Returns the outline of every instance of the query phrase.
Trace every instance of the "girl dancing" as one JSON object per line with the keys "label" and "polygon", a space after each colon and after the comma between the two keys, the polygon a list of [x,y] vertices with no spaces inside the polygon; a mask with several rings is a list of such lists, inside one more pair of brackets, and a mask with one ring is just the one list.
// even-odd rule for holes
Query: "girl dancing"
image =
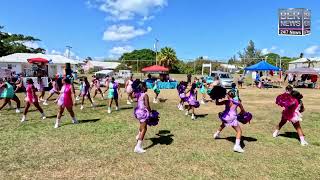
{"label": "girl dancing", "polygon": [[26,92],[27,95],[25,99],[26,103],[25,108],[21,122],[25,122],[27,120],[26,117],[26,116],[31,105],[34,104],[34,105],[38,110],[41,114],[41,117],[43,120],[47,118],[46,117],[43,110],[40,106],[38,100],[38,98],[36,94],[37,89],[34,87],[34,83],[32,79],[28,79],[27,81],[27,85]]}
{"label": "girl dancing", "polygon": [[61,90],[60,95],[58,98],[58,103],[59,110],[54,128],[58,128],[60,125],[61,118],[64,111],[66,108],[69,113],[72,119],[72,123],[75,124],[79,123],[78,122],[75,116],[75,114],[73,110],[73,102],[72,98],[73,96],[73,92],[71,82],[72,81],[68,78],[64,78],[63,80],[63,84],[64,84]]}
{"label": "girl dancing", "polygon": [[195,83],[193,83],[191,89],[190,88],[189,93],[188,99],[187,101],[189,105],[185,115],[187,116],[189,115],[189,111],[192,109],[192,114],[191,119],[194,120],[195,120],[195,108],[199,108],[200,106],[199,100],[198,102],[197,100],[197,87]]}
{"label": "girl dancing", "polygon": [[300,113],[304,112],[304,106],[302,101],[303,95],[297,91],[292,90],[294,89],[290,85],[286,87],[286,92],[278,96],[276,100],[276,104],[284,108],[285,108],[282,113],[282,117],[280,123],[276,126],[276,130],[274,131],[273,136],[274,138],[278,136],[280,130],[288,121],[292,123],[297,132],[299,136],[301,145],[304,146],[308,145],[308,144],[304,137],[304,134],[301,127],[300,122],[301,120],[302,122],[302,114]]}
{"label": "girl dancing", "polygon": [[147,126],[155,126],[158,124],[159,118],[159,113],[156,111],[152,111],[150,107],[149,98],[147,94],[147,90],[146,83],[142,82],[136,81],[133,86],[134,91],[136,96],[138,100],[137,106],[134,111],[134,113],[135,117],[139,120],[139,124],[140,124],[138,135],[136,137],[137,143],[134,149],[135,154],[136,153],[145,153],[146,151],[142,148],[142,144],[147,130]]}

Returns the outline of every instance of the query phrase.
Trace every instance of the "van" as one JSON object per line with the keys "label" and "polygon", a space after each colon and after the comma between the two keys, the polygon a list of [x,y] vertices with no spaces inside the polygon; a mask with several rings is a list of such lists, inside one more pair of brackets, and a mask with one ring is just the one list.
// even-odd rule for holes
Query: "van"
{"label": "van", "polygon": [[233,77],[232,76],[229,72],[216,71],[212,71],[211,74],[212,79],[215,79],[215,77],[219,77],[221,85],[223,86],[221,87],[230,88],[231,88],[231,86],[234,81]]}

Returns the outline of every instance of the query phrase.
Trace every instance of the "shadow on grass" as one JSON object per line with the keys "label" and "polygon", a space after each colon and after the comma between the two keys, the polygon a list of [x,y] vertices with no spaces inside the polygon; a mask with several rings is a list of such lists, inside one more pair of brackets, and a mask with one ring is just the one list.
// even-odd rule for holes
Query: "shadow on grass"
{"label": "shadow on grass", "polygon": [[79,123],[93,123],[98,121],[101,119],[88,119],[84,120],[79,120]]}
{"label": "shadow on grass", "polygon": [[121,107],[120,110],[133,109],[133,106],[123,106],[125,107]]}
{"label": "shadow on grass", "polygon": [[[57,115],[53,115],[49,116],[46,116],[47,119],[52,119],[57,117]],[[62,117],[64,116],[63,114]]]}
{"label": "shadow on grass", "polygon": [[[240,145],[243,149],[245,146],[244,140],[245,141],[250,142],[254,142],[258,140],[255,138],[250,137],[242,136],[240,144]],[[229,141],[233,143],[235,143],[236,137],[228,137],[224,138],[217,138],[220,139],[224,139]]]}
{"label": "shadow on grass", "polygon": [[161,103],[165,103],[168,99],[159,98],[159,102]]}
{"label": "shadow on grass", "polygon": [[299,140],[299,136],[297,132],[286,132],[283,134],[279,134],[279,136],[290,138]]}
{"label": "shadow on grass", "polygon": [[98,108],[99,107],[106,107],[108,105],[106,104],[100,104],[95,106]]}
{"label": "shadow on grass", "polygon": [[208,114],[199,114],[195,115],[196,119],[201,118],[206,118],[204,117],[208,116]]}
{"label": "shadow on grass", "polygon": [[175,136],[168,130],[160,130],[156,135],[156,137],[152,138],[145,139],[148,140],[152,141],[152,144],[149,146],[143,149],[148,149],[154,147],[152,146],[161,145],[171,145],[173,142],[174,141],[172,137]]}

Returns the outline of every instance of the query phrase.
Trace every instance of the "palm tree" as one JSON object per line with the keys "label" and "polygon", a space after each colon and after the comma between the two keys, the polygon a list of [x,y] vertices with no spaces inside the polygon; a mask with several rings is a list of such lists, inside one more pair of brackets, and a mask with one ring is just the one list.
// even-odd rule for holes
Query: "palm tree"
{"label": "palm tree", "polygon": [[160,52],[157,57],[157,61],[160,63],[158,64],[171,68],[173,64],[174,64],[178,61],[175,50],[169,47],[165,47],[161,49]]}

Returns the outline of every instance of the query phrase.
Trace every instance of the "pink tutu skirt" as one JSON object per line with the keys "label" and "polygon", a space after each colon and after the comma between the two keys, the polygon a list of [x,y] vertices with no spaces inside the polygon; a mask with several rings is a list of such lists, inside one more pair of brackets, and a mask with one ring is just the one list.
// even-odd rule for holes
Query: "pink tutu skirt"
{"label": "pink tutu skirt", "polygon": [[132,87],[130,86],[129,85],[126,89],[126,93],[131,94],[133,91]]}
{"label": "pink tutu skirt", "polygon": [[38,97],[37,96],[33,97],[30,97],[26,96],[25,99],[25,101],[31,104],[38,102]]}

